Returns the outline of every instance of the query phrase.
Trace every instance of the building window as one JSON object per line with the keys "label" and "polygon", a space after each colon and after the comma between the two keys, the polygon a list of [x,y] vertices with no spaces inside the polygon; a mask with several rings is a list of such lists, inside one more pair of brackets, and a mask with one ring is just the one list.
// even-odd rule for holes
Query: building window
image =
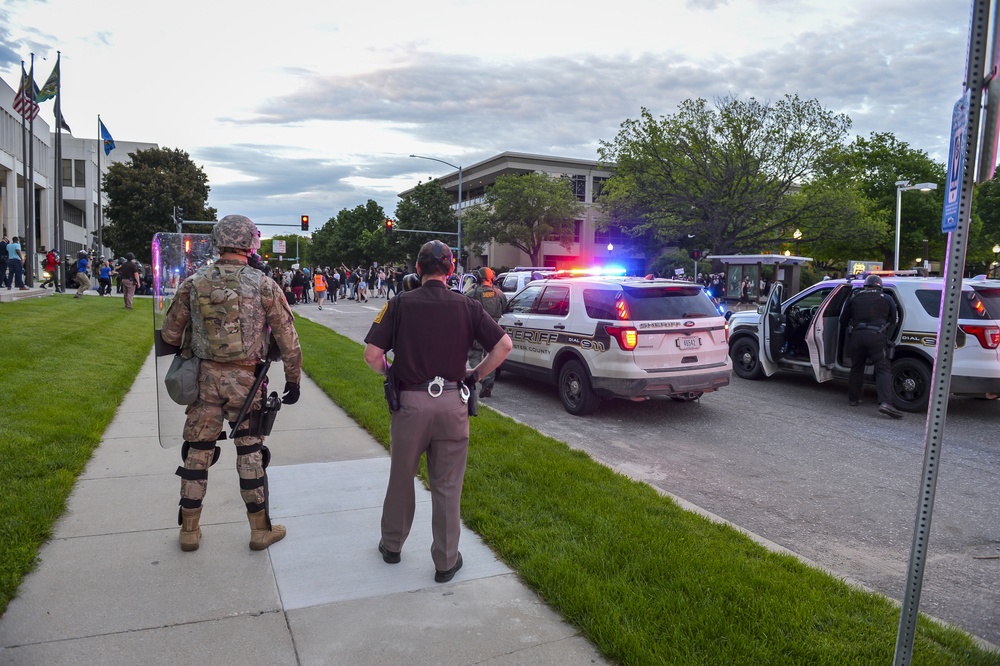
{"label": "building window", "polygon": [[86,187],[86,164],[84,160],[74,160],[74,187]]}
{"label": "building window", "polygon": [[62,183],[64,187],[73,187],[72,178],[72,160],[68,159],[62,159]]}
{"label": "building window", "polygon": [[608,180],[608,177],[593,176],[592,197],[592,202],[596,202],[600,197],[603,192],[605,182]]}
{"label": "building window", "polygon": [[571,175],[570,179],[573,191],[574,194],[579,201],[585,202],[586,198],[586,175]]}
{"label": "building window", "polygon": [[594,241],[595,245],[606,245],[609,243],[620,245],[624,243],[628,238],[620,227],[610,227],[603,230],[595,230],[594,237]]}
{"label": "building window", "polygon": [[[573,243],[579,243],[581,238],[581,233],[583,222],[582,220],[575,220],[574,224],[572,240]],[[546,239],[555,242],[561,242],[563,237],[559,234],[552,234]]]}

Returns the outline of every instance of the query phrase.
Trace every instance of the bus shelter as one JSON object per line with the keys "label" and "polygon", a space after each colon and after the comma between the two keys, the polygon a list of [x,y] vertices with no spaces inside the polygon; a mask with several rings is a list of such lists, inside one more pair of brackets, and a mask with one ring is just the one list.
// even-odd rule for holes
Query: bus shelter
{"label": "bus shelter", "polygon": [[[813,258],[794,255],[770,254],[748,255],[736,254],[738,255],[709,255],[708,260],[715,262],[721,262],[724,266],[725,283],[724,296],[726,300],[740,300],[742,295],[742,284],[745,278],[750,278],[750,299],[759,303],[767,296],[767,290],[773,283],[775,278],[784,285],[786,294],[790,296],[799,292],[802,264],[813,261]],[[765,266],[773,267],[772,279],[768,281],[765,288],[761,288],[761,275]]]}

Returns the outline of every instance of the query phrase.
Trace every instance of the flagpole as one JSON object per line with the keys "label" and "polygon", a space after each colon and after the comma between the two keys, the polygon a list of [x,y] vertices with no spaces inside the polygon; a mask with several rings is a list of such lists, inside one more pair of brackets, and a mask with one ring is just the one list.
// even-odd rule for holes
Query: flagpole
{"label": "flagpole", "polygon": [[35,95],[34,70],[34,52],[31,57],[28,92],[30,100],[29,109],[31,115],[29,130],[30,138],[28,147],[29,153],[28,183],[29,187],[28,205],[28,218],[25,225],[26,240],[25,247],[26,260],[24,268],[24,279],[26,286],[33,287],[33,281],[35,258],[35,244],[34,205],[35,201],[33,156],[34,150],[34,136],[33,127],[35,114],[34,109],[36,104]]}
{"label": "flagpole", "polygon": [[61,135],[62,127],[61,100],[61,52],[57,51],[57,61],[56,66],[58,73],[55,102],[55,122],[56,126],[54,167],[53,174],[55,181],[55,209],[53,217],[54,225],[54,242],[60,257],[60,262],[56,269],[56,278],[61,274],[61,279],[56,279],[57,288],[60,284],[65,291],[66,280],[65,269],[66,263],[62,258],[64,254],[63,202],[62,149]]}
{"label": "flagpole", "polygon": [[[22,103],[21,107],[22,131],[22,152],[21,156],[22,166],[23,206],[23,213],[25,225],[25,230],[27,227],[28,213],[29,202],[28,173],[27,113],[26,109],[30,112],[29,106]],[[22,59],[21,63],[22,67],[21,88],[22,102],[27,82],[27,75],[24,68],[24,62]],[[14,231],[20,234],[20,230],[15,227]]]}
{"label": "flagpole", "polygon": [[101,131],[101,123],[100,116],[98,113],[98,129],[97,133],[98,139],[97,144],[97,182],[98,188],[97,192],[98,196],[98,239],[103,249],[102,233],[103,221],[103,212],[101,182],[101,160],[100,155],[103,150],[103,143]]}

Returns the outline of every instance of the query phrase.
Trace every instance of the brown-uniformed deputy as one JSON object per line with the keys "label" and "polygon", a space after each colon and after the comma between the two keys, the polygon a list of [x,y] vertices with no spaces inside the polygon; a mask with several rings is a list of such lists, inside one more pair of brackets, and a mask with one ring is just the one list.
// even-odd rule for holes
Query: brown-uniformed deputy
{"label": "brown-uniformed deputy", "polygon": [[[198,400],[187,408],[182,455],[185,464],[176,471],[182,479],[179,516],[181,549],[188,552],[199,548],[201,505],[207,489],[208,469],[218,457],[216,442],[223,432],[224,420],[234,424],[254,382],[256,366],[266,358],[272,336],[280,351],[286,380],[282,402],[288,405],[298,401],[302,356],[292,314],[278,284],[247,264],[248,257],[260,246],[259,231],[248,217],[228,214],[213,227],[212,240],[221,255],[216,263],[203,267],[182,282],[166,314],[160,334],[167,343],[180,346],[189,339],[192,351],[200,359]],[[261,429],[261,394],[257,395],[246,419],[236,429],[237,472],[251,530],[250,549],[261,550],[285,537],[285,527],[270,524],[266,467],[270,457]]]}
{"label": "brown-uniformed deputy", "polygon": [[[458,548],[461,528],[460,503],[468,452],[469,426],[467,386],[495,369],[512,349],[511,340],[479,303],[447,288],[446,281],[453,271],[452,254],[448,245],[436,240],[422,245],[417,258],[417,270],[423,284],[419,288],[399,294],[381,308],[366,337],[365,362],[380,375],[387,371],[385,352],[394,349],[393,373],[400,384],[399,410],[391,413],[390,444],[391,459],[389,479],[383,509],[379,550],[386,563],[397,563],[412,524],[415,507],[414,479],[421,455],[426,452],[428,477],[432,498],[432,555],[437,583],[450,581],[463,564]],[[489,353],[471,372],[467,367],[468,350],[477,342]],[[393,346],[394,317],[398,325]]]}

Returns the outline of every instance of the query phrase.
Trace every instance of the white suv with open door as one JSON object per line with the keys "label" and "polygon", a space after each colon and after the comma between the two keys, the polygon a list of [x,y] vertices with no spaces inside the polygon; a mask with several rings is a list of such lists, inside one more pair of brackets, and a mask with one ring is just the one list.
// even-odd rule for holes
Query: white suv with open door
{"label": "white suv with open door", "polygon": [[[734,313],[729,320],[729,343],[734,372],[744,379],[758,379],[783,371],[806,374],[821,382],[836,378],[847,379],[851,364],[845,352],[846,331],[838,319],[850,296],[863,287],[863,278],[822,281],[783,301],[783,286],[777,283],[758,313],[751,311]],[[931,374],[936,353],[943,279],[887,275],[883,279],[883,290],[897,303],[898,323],[886,333],[892,345],[891,378],[894,405],[903,411],[916,412],[926,410],[931,386]],[[1000,282],[988,280],[967,281],[963,283],[951,379],[951,394],[990,397],[1000,393],[1000,323],[996,318],[1000,309]],[[866,371],[867,380],[872,382],[872,372],[869,367]]]}
{"label": "white suv with open door", "polygon": [[603,398],[624,398],[642,401],[654,396],[667,396],[680,401],[689,401],[729,384],[731,372],[726,336],[726,321],[701,285],[675,280],[617,277],[554,277],[533,281],[511,298],[499,322],[513,340],[513,349],[501,366],[502,371],[533,377],[557,386],[565,409],[576,416],[594,412]]}

